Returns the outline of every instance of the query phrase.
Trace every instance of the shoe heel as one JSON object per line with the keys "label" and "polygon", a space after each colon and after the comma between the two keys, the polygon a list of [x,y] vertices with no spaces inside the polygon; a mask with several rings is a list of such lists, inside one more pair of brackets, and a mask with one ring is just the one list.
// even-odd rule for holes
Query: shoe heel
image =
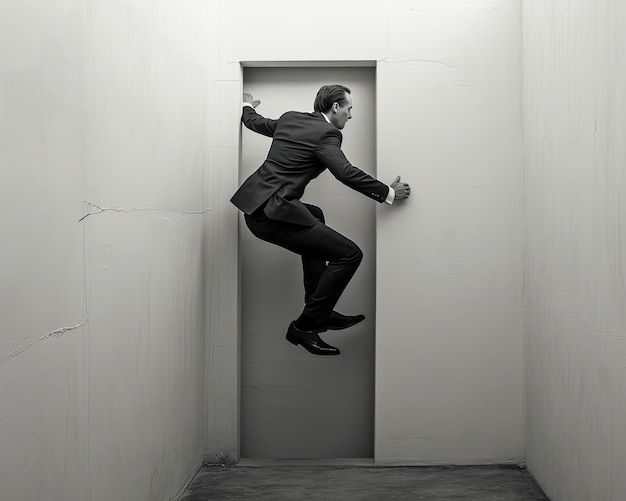
{"label": "shoe heel", "polygon": [[300,342],[298,338],[292,337],[289,333],[286,335],[286,339],[291,343],[297,346],[301,343]]}

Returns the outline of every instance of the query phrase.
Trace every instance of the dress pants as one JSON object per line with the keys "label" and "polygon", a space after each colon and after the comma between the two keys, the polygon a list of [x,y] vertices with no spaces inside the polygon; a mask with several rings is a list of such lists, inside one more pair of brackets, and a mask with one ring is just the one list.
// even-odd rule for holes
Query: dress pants
{"label": "dress pants", "polygon": [[308,330],[324,330],[334,308],[339,299],[361,262],[363,255],[359,247],[349,239],[326,225],[322,210],[314,205],[304,204],[317,221],[313,226],[305,226],[269,219],[261,208],[250,215],[245,215],[246,225],[256,237],[279,246],[300,255],[302,260],[305,295],[305,305],[300,317],[295,321],[298,328]]}

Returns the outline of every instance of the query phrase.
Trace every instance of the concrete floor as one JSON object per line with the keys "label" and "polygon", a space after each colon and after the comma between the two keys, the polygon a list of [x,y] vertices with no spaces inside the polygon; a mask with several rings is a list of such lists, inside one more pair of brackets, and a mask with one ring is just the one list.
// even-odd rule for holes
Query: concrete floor
{"label": "concrete floor", "polygon": [[179,501],[233,500],[312,501],[409,501],[450,501],[454,500],[471,501],[531,501],[548,499],[527,470],[516,467],[482,466],[460,467],[393,467],[316,465],[262,466],[211,466],[202,468]]}

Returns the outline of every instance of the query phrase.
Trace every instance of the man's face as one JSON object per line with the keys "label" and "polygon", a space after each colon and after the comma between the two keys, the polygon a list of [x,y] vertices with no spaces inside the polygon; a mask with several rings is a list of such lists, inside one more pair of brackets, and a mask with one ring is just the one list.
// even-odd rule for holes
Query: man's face
{"label": "man's face", "polygon": [[352,102],[351,95],[346,93],[344,98],[346,98],[342,106],[337,103],[333,104],[333,110],[329,118],[332,124],[339,129],[343,129],[348,120],[352,118],[351,116]]}

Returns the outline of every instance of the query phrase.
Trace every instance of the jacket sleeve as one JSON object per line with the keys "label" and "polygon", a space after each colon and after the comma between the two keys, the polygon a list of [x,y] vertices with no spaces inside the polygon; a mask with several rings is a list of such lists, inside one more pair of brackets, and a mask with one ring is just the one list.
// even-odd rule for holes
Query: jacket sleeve
{"label": "jacket sleeve", "polygon": [[272,138],[277,125],[278,120],[268,119],[257,113],[252,106],[243,106],[242,119],[241,119],[244,125],[249,129],[253,131]]}
{"label": "jacket sleeve", "polygon": [[322,164],[325,167],[340,181],[347,186],[378,202],[384,202],[389,192],[389,187],[350,163],[341,150],[341,142],[342,138],[341,133],[337,130],[332,130],[323,135],[315,149],[315,154]]}

